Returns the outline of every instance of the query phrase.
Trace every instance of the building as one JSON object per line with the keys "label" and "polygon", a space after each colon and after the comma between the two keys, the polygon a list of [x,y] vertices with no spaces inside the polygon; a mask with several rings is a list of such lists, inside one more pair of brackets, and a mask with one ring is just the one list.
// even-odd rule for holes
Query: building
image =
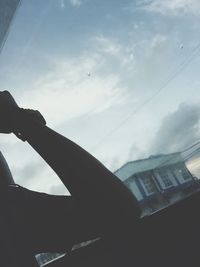
{"label": "building", "polygon": [[141,204],[143,212],[143,215],[149,214],[153,212],[169,205],[177,201],[182,199],[200,188],[199,180],[191,174],[187,168],[185,163],[180,152],[166,155],[162,154],[161,155],[151,156],[145,159],[128,162],[116,171],[115,170],[115,175],[120,178],[133,193]]}
{"label": "building", "polygon": [[[182,199],[200,188],[199,180],[190,173],[180,153],[172,153],[174,154],[150,156],[149,158],[145,159],[128,162],[116,171],[115,170],[115,175],[120,178],[136,197],[141,205],[143,212],[143,216],[153,212],[176,202],[177,201]],[[38,263],[42,266],[58,258],[63,256],[63,254],[53,253],[43,253],[36,256]],[[89,243],[87,242],[74,246],[74,249],[87,245]]]}

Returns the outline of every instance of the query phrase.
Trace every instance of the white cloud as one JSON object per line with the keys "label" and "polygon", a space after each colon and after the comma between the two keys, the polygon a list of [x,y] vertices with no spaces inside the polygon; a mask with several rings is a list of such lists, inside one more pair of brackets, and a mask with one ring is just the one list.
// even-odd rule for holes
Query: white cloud
{"label": "white cloud", "polygon": [[63,10],[65,7],[65,0],[60,0],[60,5]]}
{"label": "white cloud", "polygon": [[198,0],[155,0],[151,1],[143,0],[138,2],[140,7],[145,10],[162,14],[163,15],[175,15],[192,14],[199,15],[200,13],[200,1]]}
{"label": "white cloud", "polygon": [[[21,105],[39,109],[44,115],[50,123],[52,125],[57,125],[65,122],[70,119],[83,115],[89,112],[101,112],[106,109],[121,102],[122,100],[122,90],[118,89],[119,77],[114,74],[109,74],[103,77],[99,69],[101,69],[101,57],[95,54],[92,55],[85,55],[74,59],[58,60],[47,74],[31,85],[31,88],[22,95],[20,97],[19,101]],[[88,70],[91,74],[91,76],[87,76]]]}
{"label": "white cloud", "polygon": [[107,63],[107,67],[112,64],[112,71],[116,70],[118,67],[118,73],[120,73],[120,79],[122,80],[124,79],[122,74],[123,70],[130,70],[131,68],[132,74],[135,70],[135,61],[134,63],[135,58],[133,46],[132,44],[125,44],[117,39],[111,38],[104,35],[98,35],[95,37],[90,39],[93,44],[97,53],[98,53],[104,58]]}
{"label": "white cloud", "polygon": [[94,40],[98,50],[102,52],[106,53],[113,56],[116,56],[120,54],[121,47],[119,43],[118,42],[106,37],[102,35],[98,36],[97,36],[92,40]]}
{"label": "white cloud", "polygon": [[165,46],[165,44],[167,40],[167,36],[159,34],[157,34],[154,36],[153,37],[151,41],[150,46],[153,50],[161,48],[164,44]]}
{"label": "white cloud", "polygon": [[74,7],[79,7],[83,4],[84,0],[60,0],[60,7],[63,9],[65,9],[66,5],[67,2]]}
{"label": "white cloud", "polygon": [[76,7],[78,7],[82,5],[83,1],[81,0],[69,0],[70,4]]}

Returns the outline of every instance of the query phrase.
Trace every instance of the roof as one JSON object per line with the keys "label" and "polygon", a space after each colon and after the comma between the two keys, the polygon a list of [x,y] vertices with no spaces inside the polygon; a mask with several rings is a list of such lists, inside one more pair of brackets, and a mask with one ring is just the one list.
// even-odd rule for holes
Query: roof
{"label": "roof", "polygon": [[151,156],[149,158],[133,161],[127,163],[114,172],[116,176],[120,178],[123,182],[124,181],[134,174],[146,171],[155,169],[156,168],[160,168],[166,166],[167,166],[178,163],[179,162],[183,162],[183,159],[180,152],[176,152],[178,153],[168,154],[163,154],[159,155]]}

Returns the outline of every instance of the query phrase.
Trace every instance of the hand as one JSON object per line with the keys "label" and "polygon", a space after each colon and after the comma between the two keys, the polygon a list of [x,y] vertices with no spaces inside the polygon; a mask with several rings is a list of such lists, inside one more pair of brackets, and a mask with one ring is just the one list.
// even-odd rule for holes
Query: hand
{"label": "hand", "polygon": [[24,139],[22,138],[20,133],[22,129],[20,130],[21,127],[23,123],[23,119],[25,118],[29,120],[36,121],[42,124],[46,125],[46,121],[45,120],[39,111],[35,110],[27,109],[23,109],[19,107],[12,96],[8,91],[5,91],[1,92],[0,90],[0,133],[10,133],[12,132],[16,134],[18,138]]}
{"label": "hand", "polygon": [[15,121],[15,115],[20,109],[19,107],[12,96],[8,91],[0,91],[0,132],[3,133],[10,133],[14,131],[15,125],[14,127]]}

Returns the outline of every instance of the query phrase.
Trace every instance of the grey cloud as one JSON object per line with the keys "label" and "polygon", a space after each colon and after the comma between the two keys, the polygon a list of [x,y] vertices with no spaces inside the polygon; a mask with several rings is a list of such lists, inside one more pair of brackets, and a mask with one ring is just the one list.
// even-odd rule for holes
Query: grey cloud
{"label": "grey cloud", "polygon": [[57,195],[69,195],[69,193],[65,186],[63,185],[65,184],[60,183],[62,184],[52,185],[50,189],[50,191],[49,189],[50,194]]}
{"label": "grey cloud", "polygon": [[43,171],[45,167],[45,164],[42,162],[37,161],[35,162],[29,163],[24,166],[23,168],[19,168],[13,169],[13,171],[12,172],[16,182],[23,186],[24,185],[31,183],[33,181],[34,177],[40,176]]}
{"label": "grey cloud", "polygon": [[129,151],[128,157],[127,161],[137,160],[138,159],[145,158],[147,156],[145,152],[146,151],[144,151],[138,147],[139,146],[134,143],[131,147]]}
{"label": "grey cloud", "polygon": [[182,103],[175,112],[167,115],[163,120],[161,124],[160,128],[156,134],[153,143],[151,147],[151,153],[169,153],[183,150],[185,148],[199,138],[200,131],[199,127],[200,115],[200,105],[189,105]]}
{"label": "grey cloud", "polygon": [[117,169],[119,168],[117,167],[121,165],[120,159],[117,157],[113,157],[112,161],[110,163],[109,168],[111,171],[115,171]]}

